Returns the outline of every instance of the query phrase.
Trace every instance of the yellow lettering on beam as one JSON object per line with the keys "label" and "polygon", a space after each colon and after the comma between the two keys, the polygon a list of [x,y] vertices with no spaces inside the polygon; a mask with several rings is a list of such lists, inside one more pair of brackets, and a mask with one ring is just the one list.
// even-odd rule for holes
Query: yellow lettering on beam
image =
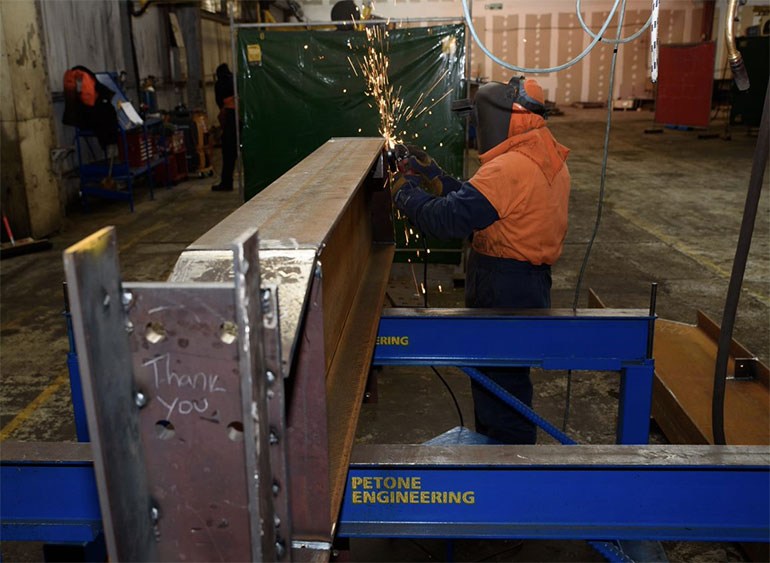
{"label": "yellow lettering on beam", "polygon": [[361,499],[362,495],[362,491],[353,491],[352,496],[352,502],[355,504],[359,504],[363,501]]}
{"label": "yellow lettering on beam", "polygon": [[378,336],[376,340],[376,345],[381,346],[409,346],[409,336]]}
{"label": "yellow lettering on beam", "polygon": [[357,488],[362,484],[363,480],[361,477],[352,477],[351,486],[352,484],[352,489],[356,489]]}
{"label": "yellow lettering on beam", "polygon": [[463,493],[462,497],[465,504],[474,504],[475,502],[475,493],[472,491],[467,491]]}

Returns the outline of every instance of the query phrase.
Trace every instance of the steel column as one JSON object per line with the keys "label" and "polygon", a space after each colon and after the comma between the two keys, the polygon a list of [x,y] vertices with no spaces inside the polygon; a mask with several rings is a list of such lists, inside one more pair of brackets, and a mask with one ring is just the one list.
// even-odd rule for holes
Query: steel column
{"label": "steel column", "polygon": [[617,436],[617,444],[647,444],[649,440],[649,429],[650,423],[652,390],[654,375],[654,367],[651,360],[638,365],[628,365],[623,368],[620,377],[620,391],[618,413]]}

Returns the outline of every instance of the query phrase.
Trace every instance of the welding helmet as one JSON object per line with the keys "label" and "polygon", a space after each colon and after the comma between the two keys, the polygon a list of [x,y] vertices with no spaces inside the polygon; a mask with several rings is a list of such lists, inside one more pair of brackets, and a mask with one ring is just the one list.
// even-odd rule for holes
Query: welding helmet
{"label": "welding helmet", "polygon": [[542,87],[533,79],[527,79],[521,75],[513,78],[506,84],[498,82],[490,82],[483,85],[479,88],[473,101],[470,105],[467,100],[460,100],[453,105],[453,109],[461,113],[470,113],[472,123],[476,129],[479,153],[484,153],[501,143],[510,136],[511,122],[516,114],[531,112],[545,117],[546,112]]}

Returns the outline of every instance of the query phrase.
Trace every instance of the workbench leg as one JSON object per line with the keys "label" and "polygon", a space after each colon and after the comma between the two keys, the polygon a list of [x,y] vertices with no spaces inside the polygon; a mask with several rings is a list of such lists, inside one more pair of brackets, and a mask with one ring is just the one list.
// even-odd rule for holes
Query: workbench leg
{"label": "workbench leg", "polygon": [[626,366],[621,372],[617,432],[617,444],[648,444],[651,409],[651,402],[654,367],[651,362],[641,365]]}

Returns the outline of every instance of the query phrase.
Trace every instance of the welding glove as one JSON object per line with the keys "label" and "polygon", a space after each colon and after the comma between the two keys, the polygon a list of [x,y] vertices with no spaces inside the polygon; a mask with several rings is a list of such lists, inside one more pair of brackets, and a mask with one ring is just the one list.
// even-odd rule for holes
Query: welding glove
{"label": "welding glove", "polygon": [[423,178],[423,186],[426,191],[436,196],[445,196],[450,192],[455,191],[460,188],[461,183],[445,173],[432,157],[418,147],[411,145],[405,145],[410,155],[405,162],[404,169],[411,173],[415,173]]}
{"label": "welding glove", "polygon": [[422,177],[411,175],[399,172],[394,175],[391,180],[391,192],[396,208],[404,212],[410,204],[419,207],[435,197],[421,188]]}
{"label": "welding glove", "polygon": [[413,172],[425,177],[429,181],[433,179],[444,175],[444,172],[432,157],[418,147],[411,145],[406,145],[410,155],[407,160],[406,167]]}
{"label": "welding glove", "polygon": [[411,190],[412,189],[418,189],[422,183],[423,179],[419,176],[411,174],[408,172],[403,173],[399,172],[392,176],[391,181],[391,194],[394,198],[399,191],[403,189]]}

